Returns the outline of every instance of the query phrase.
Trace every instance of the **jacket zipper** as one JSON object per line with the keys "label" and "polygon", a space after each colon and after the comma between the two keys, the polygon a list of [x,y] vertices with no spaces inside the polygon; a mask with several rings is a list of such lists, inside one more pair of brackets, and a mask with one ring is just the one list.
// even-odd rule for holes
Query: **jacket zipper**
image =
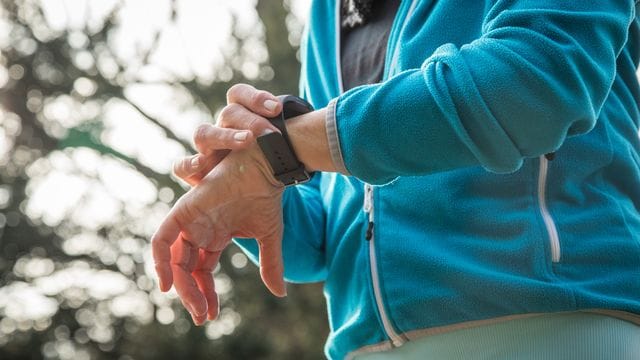
{"label": "jacket zipper", "polygon": [[380,286],[378,273],[377,262],[375,251],[375,240],[373,232],[374,218],[373,186],[369,184],[365,184],[364,209],[368,222],[366,234],[365,236],[369,243],[369,248],[370,268],[373,287],[376,304],[382,321],[383,327],[388,337],[391,339],[393,346],[398,347],[402,345],[405,341],[396,331],[391,323],[384,307]]}
{"label": "jacket zipper", "polygon": [[[376,303],[384,328],[394,347],[398,347],[404,344],[407,340],[395,330],[385,309],[381,293],[375,247],[374,222],[374,191],[373,186],[369,184],[365,184],[365,205],[369,204],[368,209],[368,220],[366,237],[369,241],[369,250],[371,275]],[[397,40],[393,47],[389,65],[386,74],[386,79],[393,75],[397,64],[398,55],[400,44]],[[408,20],[411,16],[419,0],[412,0],[409,7],[402,24],[400,31],[404,28]],[[390,32],[390,36],[397,24],[398,18],[397,14]],[[403,9],[402,7],[397,10],[399,15]],[[363,209],[367,214],[367,205]]]}
{"label": "jacket zipper", "polygon": [[538,197],[539,209],[547,231],[551,252],[551,258],[553,263],[559,263],[561,256],[560,241],[555,223],[548,209],[546,201],[546,187],[548,172],[548,159],[553,157],[548,155],[540,156],[540,163],[538,185]]}
{"label": "jacket zipper", "polygon": [[[379,314],[382,321],[384,330],[387,336],[395,347],[401,346],[405,341],[395,330],[386,312],[382,298],[378,273],[375,248],[374,229],[374,212],[373,187],[369,184],[365,184],[364,189],[365,193],[364,198],[363,210],[367,216],[367,227],[365,237],[369,244],[370,269],[376,305]],[[344,93],[343,77],[342,79],[340,29],[341,2],[336,0],[335,21],[336,66],[338,85],[340,94]],[[398,53],[399,43],[396,43],[390,58],[391,59],[387,75],[388,78],[396,66]],[[410,17],[413,12],[418,1],[412,0],[410,7],[405,17],[403,26]],[[391,30],[396,25],[397,15]],[[400,7],[398,14],[403,10]]]}
{"label": "jacket zipper", "polygon": [[372,240],[373,236],[374,219],[373,208],[373,188],[370,184],[365,184],[364,187],[365,194],[364,195],[364,200],[363,209],[367,217],[367,227],[365,235],[365,239],[368,241]]}

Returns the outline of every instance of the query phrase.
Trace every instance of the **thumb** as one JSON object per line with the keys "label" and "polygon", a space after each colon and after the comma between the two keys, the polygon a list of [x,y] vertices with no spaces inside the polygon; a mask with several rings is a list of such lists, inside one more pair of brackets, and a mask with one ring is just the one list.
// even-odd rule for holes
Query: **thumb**
{"label": "thumb", "polygon": [[282,297],[286,296],[286,288],[283,276],[284,268],[283,269],[282,250],[282,235],[281,231],[274,231],[273,234],[257,239],[260,247],[259,259],[260,265],[260,272],[262,280],[266,286],[275,296]]}

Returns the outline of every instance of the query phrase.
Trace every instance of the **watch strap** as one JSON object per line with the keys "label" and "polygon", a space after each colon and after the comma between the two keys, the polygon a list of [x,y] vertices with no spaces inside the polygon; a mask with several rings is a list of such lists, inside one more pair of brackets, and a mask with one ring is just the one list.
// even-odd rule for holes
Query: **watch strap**
{"label": "watch strap", "polygon": [[296,156],[290,141],[285,124],[285,120],[289,118],[298,116],[313,110],[313,107],[309,103],[298,97],[290,95],[286,95],[278,97],[283,106],[283,110],[279,115],[273,118],[269,119],[272,123],[281,133],[274,132],[257,137],[257,142],[270,165],[276,178],[286,186],[294,185],[308,181],[314,175],[306,171],[304,164],[301,163]]}

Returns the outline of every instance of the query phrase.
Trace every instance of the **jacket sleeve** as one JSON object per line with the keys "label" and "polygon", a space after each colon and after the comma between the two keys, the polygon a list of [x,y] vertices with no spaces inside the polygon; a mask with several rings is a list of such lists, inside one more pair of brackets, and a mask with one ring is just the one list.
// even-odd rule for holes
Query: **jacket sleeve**
{"label": "jacket sleeve", "polygon": [[634,0],[589,0],[569,1],[547,0],[497,0],[484,20],[481,38],[459,47],[449,43],[440,47],[424,61],[420,68],[404,71],[379,84],[354,88],[332,101],[328,107],[327,127],[330,140],[332,156],[338,168],[371,184],[385,184],[398,176],[421,175],[467,166],[480,165],[491,172],[504,173],[516,171],[527,157],[534,157],[557,150],[567,137],[585,133],[592,129],[616,76],[616,59],[626,41],[628,28],[636,14]]}
{"label": "jacket sleeve", "polygon": [[[327,272],[325,262],[324,250],[325,228],[325,215],[321,200],[319,189],[319,184],[322,173],[317,173],[312,180],[304,184],[286,188],[282,199],[284,230],[282,247],[283,251],[284,271],[285,279],[290,282],[315,282],[324,280]],[[235,238],[234,241],[254,263],[258,265],[259,253],[259,248],[255,239],[245,239]]]}

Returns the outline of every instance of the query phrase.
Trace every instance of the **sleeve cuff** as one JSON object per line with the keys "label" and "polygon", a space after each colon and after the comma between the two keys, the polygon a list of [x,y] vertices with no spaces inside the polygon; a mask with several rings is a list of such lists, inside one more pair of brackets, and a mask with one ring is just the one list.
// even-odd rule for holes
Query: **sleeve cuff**
{"label": "sleeve cuff", "polygon": [[336,112],[337,97],[331,101],[327,106],[325,125],[329,148],[333,164],[337,172],[341,173],[345,175],[350,175],[345,166],[344,160],[340,146],[340,142],[338,134]]}

